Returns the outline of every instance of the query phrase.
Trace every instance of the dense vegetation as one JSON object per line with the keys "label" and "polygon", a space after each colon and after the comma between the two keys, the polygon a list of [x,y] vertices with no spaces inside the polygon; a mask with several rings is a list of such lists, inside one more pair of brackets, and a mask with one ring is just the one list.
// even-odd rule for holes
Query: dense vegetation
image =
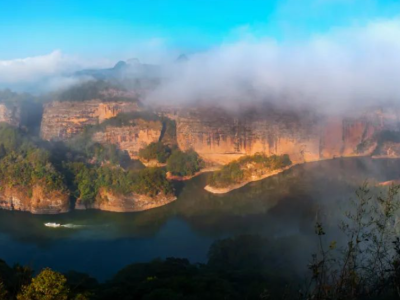
{"label": "dense vegetation", "polygon": [[165,163],[171,154],[172,151],[170,147],[166,145],[161,142],[154,142],[152,143],[151,143],[147,146],[146,147],[139,150],[139,157],[145,161],[156,160],[161,163]]}
{"label": "dense vegetation", "polygon": [[245,156],[226,165],[219,170],[215,172],[209,177],[208,184],[214,187],[228,187],[228,186],[241,183],[247,180],[253,176],[261,176],[267,172],[280,169],[292,165],[288,155],[279,155],[281,156],[274,155],[268,156],[262,153],[258,153],[251,156]]}
{"label": "dense vegetation", "polygon": [[156,168],[148,168],[138,171],[126,171],[118,167],[89,165],[78,162],[65,164],[71,179],[71,185],[73,188],[75,196],[80,199],[83,203],[89,205],[95,201],[100,189],[104,189],[117,194],[126,195],[130,193],[134,193],[151,196],[155,196],[161,193],[166,194],[170,194],[174,192],[171,184],[166,178],[165,173],[162,169]]}
{"label": "dense vegetation", "polygon": [[[5,124],[0,124],[0,178],[1,186],[17,186],[24,187],[28,192],[38,183],[48,191],[55,190],[65,191],[69,189],[73,197],[80,198],[83,203],[89,204],[94,202],[99,191],[102,188],[117,194],[123,194],[136,193],[151,196],[155,196],[161,193],[168,194],[173,193],[172,185],[166,180],[165,170],[152,168],[141,170],[133,170],[127,171],[118,166],[122,158],[128,154],[120,152],[114,145],[106,145],[94,144],[86,141],[82,143],[82,148],[77,144],[72,149],[61,143],[55,145],[41,141],[35,141],[26,135],[20,130]],[[75,151],[80,148],[81,152]],[[109,163],[104,164],[105,160]]]}
{"label": "dense vegetation", "polygon": [[184,152],[176,149],[167,160],[167,169],[172,175],[181,176],[191,176],[202,169],[205,165],[204,161],[200,157],[194,150],[189,150]]}
{"label": "dense vegetation", "polygon": [[41,149],[25,136],[17,129],[5,124],[0,124],[0,179],[2,187],[7,186],[11,187],[18,186],[24,187],[29,191],[35,185],[39,184],[48,191],[55,190],[66,190],[64,179],[61,172],[57,171],[51,161],[50,154],[47,150]]}
{"label": "dense vegetation", "polygon": [[161,142],[155,142],[157,143],[152,143],[147,146],[139,151],[139,157],[144,160],[148,161],[152,160],[156,160],[161,163],[167,163],[167,169],[172,175],[177,176],[191,176],[205,167],[205,163],[200,157],[194,150],[189,150],[184,152],[180,150],[176,147],[170,147]]}
{"label": "dense vegetation", "polygon": [[[257,236],[246,235],[215,242],[209,250],[209,259],[207,264],[192,264],[186,259],[174,258],[160,259],[147,263],[137,263],[127,266],[121,270],[110,280],[103,284],[99,284],[87,275],[74,272],[63,274],[46,269],[42,270],[37,276],[31,279],[32,272],[26,267],[23,279],[17,271],[17,267],[11,268],[4,263],[0,261],[0,281],[3,281],[3,291],[10,297],[5,299],[15,299],[15,294],[20,299],[96,299],[100,300],[115,299],[252,299],[258,299],[268,287],[285,283],[279,279],[272,279],[272,273],[268,271],[268,268],[279,265],[270,256],[272,244],[267,240]],[[275,277],[280,272],[274,272]]]}

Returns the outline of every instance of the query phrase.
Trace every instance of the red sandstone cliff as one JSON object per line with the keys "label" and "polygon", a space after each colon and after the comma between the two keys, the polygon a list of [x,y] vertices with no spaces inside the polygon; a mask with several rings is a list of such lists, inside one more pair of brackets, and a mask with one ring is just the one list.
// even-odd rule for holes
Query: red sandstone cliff
{"label": "red sandstone cliff", "polygon": [[334,117],[323,117],[309,113],[293,113],[262,110],[234,114],[214,108],[181,111],[175,119],[177,126],[177,141],[180,148],[184,150],[192,148],[202,156],[205,160],[223,164],[231,161],[241,156],[262,152],[268,154],[289,154],[291,159],[295,163],[299,163],[344,156],[350,156],[371,155],[377,147],[376,135],[385,130],[391,130],[397,127],[400,111],[390,111],[384,112],[380,110],[367,114],[361,114],[352,118]]}
{"label": "red sandstone cliff", "polygon": [[53,102],[47,103],[44,107],[41,129],[41,137],[46,140],[61,140],[73,137],[75,135],[83,131],[84,127],[87,125],[95,125],[100,123],[107,119],[114,117],[120,113],[126,113],[140,110],[137,102],[123,102],[119,101],[107,102],[102,102],[99,100],[81,101],[80,102],[74,101]]}
{"label": "red sandstone cliff", "polygon": [[59,191],[46,192],[42,187],[37,185],[32,188],[32,191],[22,187],[15,187],[11,188],[6,186],[3,186],[0,191],[0,208],[10,210],[28,211],[35,214],[54,214],[68,212],[70,208],[69,194]]}
{"label": "red sandstone cliff", "polygon": [[104,189],[101,189],[98,194],[94,203],[89,205],[85,205],[78,199],[75,206],[76,209],[98,209],[106,211],[119,212],[133,212],[146,210],[154,208],[165,205],[177,199],[174,195],[168,195],[160,194],[154,197],[150,197],[148,196],[135,194],[125,195],[117,195],[111,192]]}
{"label": "red sandstone cliff", "polygon": [[113,126],[107,126],[105,130],[97,132],[93,135],[93,141],[95,141],[104,144],[116,144],[120,150],[127,151],[132,159],[137,159],[138,153],[140,149],[145,147],[150,143],[159,141],[162,131],[162,123],[159,121],[148,121],[140,119],[135,119],[131,125],[119,127]]}
{"label": "red sandstone cliff", "polygon": [[20,105],[16,104],[8,104],[0,103],[0,122],[4,122],[16,127],[20,125],[21,120],[21,109]]}

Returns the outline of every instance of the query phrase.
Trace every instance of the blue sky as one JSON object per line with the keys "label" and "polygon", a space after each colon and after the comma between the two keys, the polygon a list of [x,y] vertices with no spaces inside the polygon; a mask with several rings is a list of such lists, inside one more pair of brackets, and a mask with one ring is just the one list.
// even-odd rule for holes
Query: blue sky
{"label": "blue sky", "polygon": [[161,41],[163,46],[182,52],[193,52],[209,48],[238,37],[241,28],[248,28],[255,35],[288,41],[306,39],[314,35],[323,34],[339,27],[361,26],[375,20],[395,18],[400,14],[400,0],[285,0],[281,1],[273,0],[145,0],[118,1],[92,0],[58,0],[0,0],[0,60],[5,60],[45,54],[57,49],[71,55],[107,57],[129,56],[129,52],[143,44],[157,45],[157,41]]}

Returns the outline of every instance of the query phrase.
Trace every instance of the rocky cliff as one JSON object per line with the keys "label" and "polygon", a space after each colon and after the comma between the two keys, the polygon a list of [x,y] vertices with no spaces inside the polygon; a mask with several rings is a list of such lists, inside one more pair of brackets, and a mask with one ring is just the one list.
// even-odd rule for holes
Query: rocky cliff
{"label": "rocky cliff", "polygon": [[116,126],[108,126],[102,131],[97,132],[93,135],[92,140],[104,144],[116,144],[120,150],[127,151],[132,159],[137,159],[138,153],[140,149],[145,147],[150,143],[159,141],[162,132],[163,126],[160,121],[150,121],[139,119],[135,119],[131,125],[118,127]]}
{"label": "rocky cliff", "polygon": [[11,187],[3,186],[0,191],[0,208],[10,210],[27,211],[36,214],[54,214],[68,212],[70,208],[69,194],[59,191],[46,192],[41,186],[37,186],[33,187],[32,191],[19,187],[9,188]]}
{"label": "rocky cliff", "polygon": [[137,102],[132,102],[112,101],[103,102],[99,100],[91,100],[89,101],[58,101],[47,103],[44,107],[41,129],[41,137],[46,140],[61,140],[70,138],[82,131],[86,125],[95,125],[100,123],[107,119],[114,117],[120,113],[126,113],[140,110]]}
{"label": "rocky cliff", "polygon": [[160,194],[154,197],[151,197],[143,195],[131,194],[126,196],[120,195],[116,195],[102,188],[97,196],[95,203],[88,205],[84,204],[78,199],[75,205],[75,209],[98,209],[106,211],[119,212],[133,212],[146,210],[154,208],[165,205],[177,199],[174,195],[168,195]]}
{"label": "rocky cliff", "polygon": [[[225,164],[244,155],[249,155],[259,152],[269,154],[289,154],[293,163],[299,163],[344,156],[372,155],[377,146],[376,135],[385,130],[399,130],[399,109],[374,109],[367,113],[355,113],[351,117],[323,116],[308,111],[292,112],[279,110],[268,107],[262,107],[240,110],[240,112],[229,112],[225,109],[214,107],[200,107],[179,109],[169,107],[163,110],[157,110],[158,114],[168,117],[176,122],[176,142],[183,151],[193,147],[207,162]],[[45,105],[41,129],[43,139],[52,140],[66,139],[82,131],[84,126],[97,124],[122,112],[132,112],[140,109],[136,102],[103,102],[97,100],[78,102],[53,102]],[[158,121],[142,121],[138,124],[118,127],[110,126],[94,135],[95,142],[116,144],[122,150],[127,150],[132,158],[136,158],[139,149],[163,137],[163,125]],[[392,157],[396,145],[389,145],[387,151]]]}
{"label": "rocky cliff", "polygon": [[18,126],[20,125],[21,113],[21,109],[20,105],[16,104],[8,104],[0,103],[0,122],[4,122],[9,124],[13,126]]}
{"label": "rocky cliff", "polygon": [[225,164],[244,155],[249,155],[259,152],[269,154],[289,154],[291,159],[295,163],[299,163],[344,156],[372,155],[377,146],[376,134],[385,130],[399,130],[400,110],[379,110],[350,117],[326,117],[307,112],[301,112],[295,113],[264,109],[244,111],[240,113],[229,113],[222,109],[210,108],[183,110],[175,118],[177,126],[177,141],[180,148],[184,150],[192,148],[202,156],[205,160],[216,163]]}

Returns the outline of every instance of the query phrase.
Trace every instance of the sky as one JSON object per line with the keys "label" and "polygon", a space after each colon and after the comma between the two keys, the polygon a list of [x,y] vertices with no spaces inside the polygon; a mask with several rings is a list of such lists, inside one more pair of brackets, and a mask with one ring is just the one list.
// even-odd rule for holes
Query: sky
{"label": "sky", "polygon": [[[16,0],[10,1],[0,0],[0,88],[39,93],[67,88],[84,80],[93,80],[74,75],[76,70],[112,67],[117,61],[137,58],[141,62],[160,65],[162,83],[147,95],[146,101],[177,103],[205,101],[220,101],[230,107],[235,103],[254,101],[288,102],[292,106],[310,105],[329,111],[350,111],[363,105],[374,105],[385,102],[400,102],[400,4],[400,0],[170,0],[123,1],[87,0]],[[175,60],[182,53],[188,54],[189,60],[184,64],[176,64]]]}
{"label": "sky", "polygon": [[47,54],[57,50],[67,54],[90,58],[107,58],[111,60],[117,60],[162,48],[175,53],[189,53],[206,50],[220,44],[241,38],[243,31],[251,30],[251,35],[266,37],[279,41],[286,41],[290,42],[310,38],[343,27],[362,26],[372,21],[397,17],[400,13],[400,1],[396,0],[240,0],[135,0],[127,1],[115,0],[111,1],[101,0],[0,0],[0,60],[9,60]]}

